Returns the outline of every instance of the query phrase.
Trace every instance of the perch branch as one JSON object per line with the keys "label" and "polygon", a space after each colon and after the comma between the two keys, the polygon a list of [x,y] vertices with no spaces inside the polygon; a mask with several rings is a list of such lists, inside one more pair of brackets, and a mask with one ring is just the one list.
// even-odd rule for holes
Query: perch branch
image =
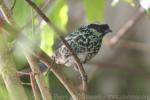
{"label": "perch branch", "polygon": [[31,69],[36,81],[42,95],[43,100],[52,100],[52,96],[50,92],[49,92],[44,80],[44,78],[42,74],[38,68],[39,68],[39,67],[35,58],[31,55],[30,54],[29,52],[25,52],[26,50],[24,52],[27,59],[30,65]]}
{"label": "perch branch", "polygon": [[[80,91],[69,81],[68,80],[59,70],[59,69],[54,68],[51,66],[51,62],[52,62],[50,57],[43,51],[38,47],[35,47],[32,51],[30,47],[33,47],[31,46],[27,47],[29,46],[25,43],[25,45],[22,41],[22,44],[20,41],[19,45],[23,45],[28,48],[29,51],[35,56],[41,60],[44,64],[50,68],[51,68],[51,70],[54,74],[60,81],[65,87],[71,95],[74,100],[75,98],[75,100],[80,98],[81,96],[83,99],[82,93],[83,95],[82,91]],[[13,19],[10,14],[11,11],[7,10],[6,10],[3,11],[3,15],[5,15],[8,20],[7,19],[8,23],[4,20],[1,17],[0,20],[0,25],[1,29],[7,32],[8,34],[9,32],[10,37],[12,37],[14,39],[21,33],[20,28],[15,24]],[[29,40],[26,36],[22,35],[22,38],[23,40],[28,42],[28,43],[33,45],[33,42]],[[3,2],[2,4],[3,0],[0,0],[0,6],[2,6],[6,4],[4,4]],[[5,9],[9,9],[6,6],[5,7],[7,8]],[[14,26],[12,28],[11,24],[12,25]],[[7,24],[10,23],[11,25]],[[10,16],[7,16],[8,15]]]}
{"label": "perch branch", "polygon": [[30,80],[33,93],[34,97],[35,100],[40,100],[40,96],[36,83],[33,73],[31,71],[30,76]]}
{"label": "perch branch", "polygon": [[37,5],[33,2],[30,0],[26,0],[27,3],[40,15],[47,24],[55,30],[57,34],[60,38],[64,44],[72,54],[78,66],[79,71],[81,75],[83,88],[83,91],[86,92],[87,88],[87,76],[83,67],[79,59],[74,51],[63,37],[61,33],[64,33],[60,30],[53,24],[52,23],[47,16],[43,13],[39,7],[37,7]]}
{"label": "perch branch", "polygon": [[[76,100],[82,95],[82,91],[80,91],[69,81],[67,80],[70,80],[66,78],[61,72],[61,71],[58,70],[60,69],[55,69],[57,68],[51,66],[52,64],[51,65],[52,61],[51,58],[42,50],[38,47],[34,46],[34,50],[33,48],[31,49],[32,46],[30,45],[34,45],[32,41],[28,39],[25,35],[22,34],[21,38],[22,38],[19,42],[20,47],[21,45],[27,48],[26,49],[26,50],[35,56],[43,62],[54,74],[60,81],[68,91],[74,100]],[[10,35],[13,37],[11,38],[16,38],[20,32],[19,30],[13,27],[7,23],[7,22],[0,18],[0,25],[1,29],[5,31]],[[29,43],[24,43],[24,41],[27,42]]]}

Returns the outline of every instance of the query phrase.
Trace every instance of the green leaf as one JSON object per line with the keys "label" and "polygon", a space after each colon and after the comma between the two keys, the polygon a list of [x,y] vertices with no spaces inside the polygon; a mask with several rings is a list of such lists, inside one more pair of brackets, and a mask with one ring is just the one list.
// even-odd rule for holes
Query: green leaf
{"label": "green leaf", "polygon": [[[68,10],[68,7],[66,3],[66,0],[58,0],[56,1],[55,1],[51,8],[48,12],[48,15],[52,22],[59,28],[63,31],[67,30],[66,29],[65,27],[67,23],[68,19],[68,14],[67,16],[68,12],[67,14]],[[46,53],[51,54],[52,52],[52,48],[54,41],[54,34],[55,32],[47,25],[43,24],[42,26],[41,41],[41,47]]]}
{"label": "green leaf", "polygon": [[66,0],[56,0],[49,11],[48,14],[49,17],[52,21],[54,23],[61,29],[62,29],[64,32],[66,28],[65,27],[68,21],[68,8]]}
{"label": "green leaf", "polygon": [[[54,95],[53,96],[53,100],[69,100],[70,96],[68,92],[67,92],[65,88],[58,79],[52,72],[49,72],[47,76],[46,78],[45,76],[45,79],[47,83],[48,87],[50,91],[53,91]],[[61,97],[62,95],[63,98],[57,98],[60,96]]]}
{"label": "green leaf", "polygon": [[14,48],[13,52],[13,56],[16,66],[17,70],[22,70],[26,65],[27,67],[26,63],[27,65],[27,61],[25,57],[23,52],[20,51],[21,49],[17,44]]}
{"label": "green leaf", "polygon": [[0,100],[10,100],[10,98],[8,92],[2,79],[0,78],[1,79],[0,84]]}
{"label": "green leaf", "polygon": [[83,0],[84,5],[86,14],[87,15],[87,19],[89,22],[98,21],[103,21],[104,19],[104,9],[106,0]]}
{"label": "green leaf", "polygon": [[30,15],[29,10],[30,12],[30,6],[24,1],[26,0],[16,0],[16,2],[15,6],[13,10],[13,16],[15,20],[16,23],[20,26],[24,26],[26,23]]}
{"label": "green leaf", "polygon": [[43,3],[47,0],[34,0],[34,2],[38,5],[44,4]]}
{"label": "green leaf", "polygon": [[52,52],[52,48],[54,41],[54,33],[53,29],[52,29],[46,24],[42,26],[41,39],[41,46],[40,44],[41,49],[43,49],[47,54],[51,54]]}

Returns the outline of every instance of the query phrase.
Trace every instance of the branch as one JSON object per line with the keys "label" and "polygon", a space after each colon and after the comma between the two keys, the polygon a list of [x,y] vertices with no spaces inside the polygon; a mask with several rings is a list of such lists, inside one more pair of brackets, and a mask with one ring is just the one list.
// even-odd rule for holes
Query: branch
{"label": "branch", "polygon": [[44,80],[44,78],[41,72],[40,73],[39,67],[37,63],[37,62],[33,56],[31,56],[29,52],[24,51],[26,57],[30,65],[32,71],[34,75],[34,76],[39,88],[42,95],[43,100],[52,100],[52,96],[50,92],[49,92]]}
{"label": "branch", "polygon": [[107,37],[105,42],[104,40],[105,44],[106,44],[111,47],[114,47],[118,42],[119,44],[119,42],[122,38],[123,37],[126,35],[128,34],[126,33],[130,33],[128,31],[133,28],[133,27],[140,19],[141,18],[142,18],[145,13],[145,10],[144,9],[140,7],[139,10],[139,12],[130,19],[128,20],[126,24],[121,27],[123,28],[120,28],[116,35],[109,39]]}
{"label": "branch", "polygon": [[2,75],[2,77],[5,83],[7,89],[10,96],[11,100],[28,100],[28,98],[24,90],[23,86],[22,86],[18,76],[17,77],[17,72],[15,68],[16,68],[15,63],[14,63],[12,55],[10,51],[9,50],[5,35],[1,32],[0,35],[0,75]]}
{"label": "branch", "polygon": [[40,94],[36,84],[35,78],[32,72],[30,74],[30,80],[33,93],[34,97],[35,100],[40,100]]}
{"label": "branch", "polygon": [[[24,47],[24,50],[32,54],[42,61],[45,65],[49,68],[65,87],[71,95],[72,96],[74,100],[78,99],[81,95],[83,95],[82,91],[80,91],[69,81],[68,80],[59,70],[60,69],[56,69],[56,68],[51,66],[52,64],[51,65],[52,61],[51,59],[43,50],[42,51],[39,47],[35,46],[33,42],[24,35],[22,33],[19,43],[19,45]],[[21,34],[19,30],[13,27],[7,23],[7,22],[0,18],[0,27],[2,30],[7,32],[12,38],[15,38],[19,35],[17,34]]]}
{"label": "branch", "polygon": [[64,44],[72,54],[78,66],[79,71],[81,75],[83,88],[83,91],[86,92],[87,88],[87,76],[83,67],[82,64],[74,51],[71,47],[63,37],[61,34],[62,32],[62,34],[64,33],[60,30],[53,24],[52,23],[46,15],[41,11],[39,7],[37,7],[37,5],[33,2],[30,0],[26,0],[27,3],[41,16],[45,22],[55,30],[57,34],[60,38]]}
{"label": "branch", "polygon": [[[33,46],[34,45],[32,41],[27,38],[26,36],[22,35],[21,40],[23,40],[19,42],[19,45],[24,45],[22,46],[27,47],[26,50],[41,60],[47,67],[51,69],[51,70],[54,74],[60,81],[65,87],[71,95],[73,99],[85,98],[83,96],[84,93],[83,92],[78,90],[74,85],[75,84],[73,84],[69,81],[68,80],[59,70],[60,69],[53,68],[51,65],[52,60],[51,59],[45,52],[38,47],[37,46]],[[1,29],[7,32],[8,34],[9,32],[9,36],[14,39],[17,37],[18,37],[19,33],[20,35],[21,33],[20,29],[21,30],[16,24],[13,24],[14,22],[12,17],[11,16],[7,16],[8,21],[11,25],[10,25],[5,21],[1,18],[0,19],[0,25]],[[5,16],[10,14],[10,12],[8,9],[7,11],[5,10],[4,9],[3,13]],[[0,3],[0,6],[5,5],[3,4],[5,3]],[[24,43],[24,41],[28,42],[29,43]],[[14,26],[12,28],[11,24],[12,25]],[[2,2],[4,1],[2,0],[0,0]],[[33,47],[35,48],[33,49],[32,47]],[[10,21],[9,19],[10,17]]]}
{"label": "branch", "polygon": [[8,9],[3,0],[0,0],[0,10],[2,13],[4,18],[8,23],[12,25],[16,25],[16,24],[11,16],[11,11]]}

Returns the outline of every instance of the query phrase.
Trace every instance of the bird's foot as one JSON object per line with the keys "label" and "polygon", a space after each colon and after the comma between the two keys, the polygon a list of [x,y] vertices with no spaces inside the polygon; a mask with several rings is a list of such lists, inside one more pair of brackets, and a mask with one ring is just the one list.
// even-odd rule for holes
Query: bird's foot
{"label": "bird's foot", "polygon": [[[46,77],[48,74],[51,68],[49,66],[46,70],[44,77]],[[54,67],[55,65],[55,59],[53,59],[51,65],[51,67]]]}

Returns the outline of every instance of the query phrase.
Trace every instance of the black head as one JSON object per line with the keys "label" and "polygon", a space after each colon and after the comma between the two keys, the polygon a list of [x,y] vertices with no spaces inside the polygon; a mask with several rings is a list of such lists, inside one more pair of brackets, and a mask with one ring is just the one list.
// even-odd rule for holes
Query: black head
{"label": "black head", "polygon": [[104,24],[98,25],[100,24],[90,24],[89,23],[88,28],[92,28],[101,33],[103,33],[103,35],[104,35],[109,32],[113,32],[112,31],[109,27],[108,24]]}

